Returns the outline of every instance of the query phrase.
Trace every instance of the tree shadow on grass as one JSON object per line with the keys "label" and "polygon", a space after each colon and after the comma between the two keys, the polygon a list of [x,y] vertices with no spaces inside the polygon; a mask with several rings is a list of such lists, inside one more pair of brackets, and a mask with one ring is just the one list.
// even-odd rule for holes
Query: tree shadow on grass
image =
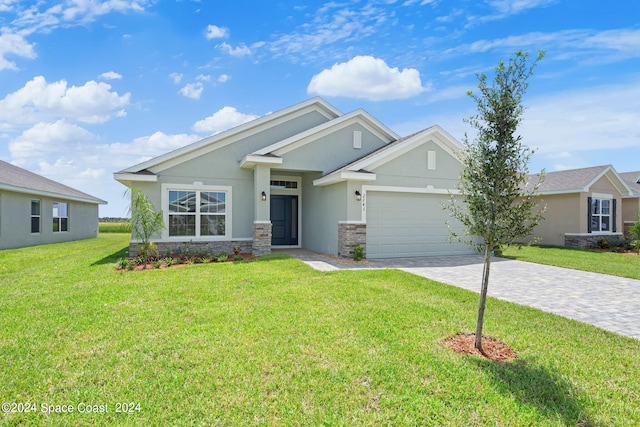
{"label": "tree shadow on grass", "polygon": [[485,371],[495,387],[502,393],[511,397],[526,405],[534,407],[546,418],[559,419],[566,425],[585,427],[592,427],[596,426],[577,400],[579,392],[571,383],[561,378],[549,369],[521,359],[517,359],[507,363],[499,363],[485,359],[471,357],[467,359],[472,361]]}
{"label": "tree shadow on grass", "polygon": [[91,264],[92,266],[109,264],[113,264],[117,262],[121,258],[129,258],[129,248],[130,247],[126,246],[121,249]]}

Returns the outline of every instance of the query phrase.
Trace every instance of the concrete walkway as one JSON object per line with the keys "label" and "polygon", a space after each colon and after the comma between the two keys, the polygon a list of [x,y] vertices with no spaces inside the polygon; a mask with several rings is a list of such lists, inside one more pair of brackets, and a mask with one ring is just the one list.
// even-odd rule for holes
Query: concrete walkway
{"label": "concrete walkway", "polygon": [[[640,280],[630,279],[500,258],[493,258],[488,294],[493,297],[528,306],[594,325],[598,327],[640,340]],[[394,268],[479,293],[483,264],[483,257],[474,255],[374,260],[366,260],[356,263],[351,260],[327,256],[304,250],[286,250],[285,252],[301,260],[317,270],[330,271],[345,269],[371,269]]]}

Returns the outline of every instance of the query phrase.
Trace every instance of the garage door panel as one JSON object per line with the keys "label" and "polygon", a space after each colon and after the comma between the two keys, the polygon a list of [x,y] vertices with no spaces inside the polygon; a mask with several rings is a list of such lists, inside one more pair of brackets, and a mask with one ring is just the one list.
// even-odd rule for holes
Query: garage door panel
{"label": "garage door panel", "polygon": [[[442,209],[441,204],[449,199],[447,195],[439,195],[419,193],[400,193],[368,191],[367,196],[367,258],[378,258],[462,254],[472,253],[471,249],[460,242],[450,243],[450,232],[446,224],[447,220],[452,221],[448,211]],[[461,232],[463,227],[458,227]]]}

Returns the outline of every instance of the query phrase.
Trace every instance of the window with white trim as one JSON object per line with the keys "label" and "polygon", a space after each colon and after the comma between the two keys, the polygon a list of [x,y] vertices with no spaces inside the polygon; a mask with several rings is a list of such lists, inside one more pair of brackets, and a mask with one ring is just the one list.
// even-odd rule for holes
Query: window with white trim
{"label": "window with white trim", "polygon": [[37,199],[33,199],[31,202],[31,234],[37,234],[41,232],[41,201]]}
{"label": "window with white trim", "polygon": [[591,220],[591,232],[610,232],[612,228],[612,200],[610,199],[591,198],[590,214]]}
{"label": "window with white trim", "polygon": [[168,231],[170,237],[183,236],[199,237],[218,236],[225,236],[227,232],[227,205],[228,191],[222,191],[184,190],[168,189]]}
{"label": "window with white trim", "polygon": [[54,233],[59,232],[68,232],[68,204],[64,202],[53,202],[52,206],[53,228],[52,228]]}

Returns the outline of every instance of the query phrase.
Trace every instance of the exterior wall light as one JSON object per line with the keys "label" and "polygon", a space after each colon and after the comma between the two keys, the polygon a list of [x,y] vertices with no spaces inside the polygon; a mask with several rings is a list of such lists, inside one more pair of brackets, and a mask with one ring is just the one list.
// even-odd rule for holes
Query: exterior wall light
{"label": "exterior wall light", "polygon": [[266,191],[262,191],[261,195],[261,199],[262,201],[266,201],[267,200],[267,196],[265,192]]}
{"label": "exterior wall light", "polygon": [[355,193],[355,198],[357,201],[361,201],[362,199],[362,197],[360,191],[356,190]]}

